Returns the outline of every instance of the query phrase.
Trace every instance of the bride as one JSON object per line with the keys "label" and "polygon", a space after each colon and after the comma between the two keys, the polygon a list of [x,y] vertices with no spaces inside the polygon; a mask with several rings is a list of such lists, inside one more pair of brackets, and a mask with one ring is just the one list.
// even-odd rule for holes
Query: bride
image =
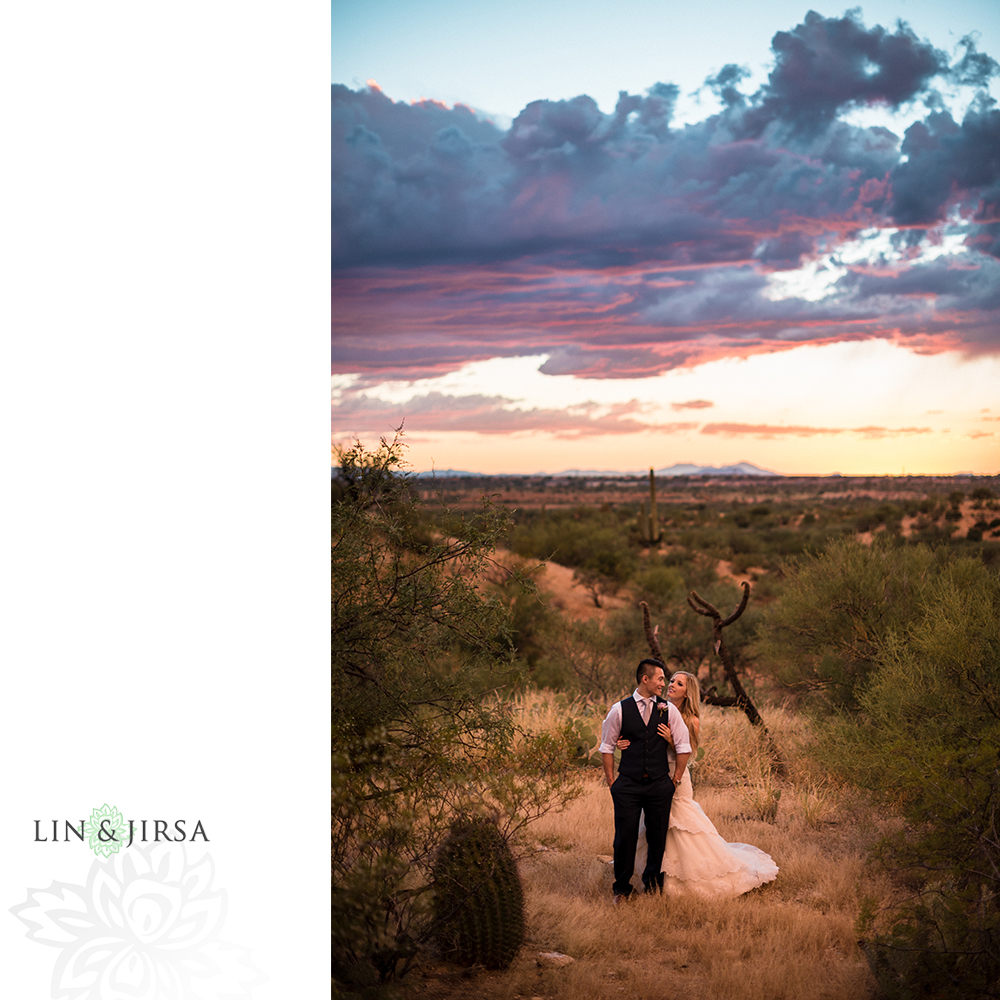
{"label": "bride", "polygon": [[[688,768],[673,797],[662,867],[664,877],[663,891],[669,894],[693,893],[714,898],[739,895],[776,878],[779,869],[770,856],[752,845],[726,842],[694,799],[690,772]],[[700,689],[696,676],[686,672],[677,672],[672,676],[666,697],[680,710],[691,736],[692,751],[696,751],[700,734]],[[635,870],[641,872],[647,859],[644,823],[640,831]],[[669,731],[662,724],[658,730],[660,735],[669,741]],[[628,740],[618,740],[620,750],[628,746]],[[672,746],[668,754],[673,759]]]}

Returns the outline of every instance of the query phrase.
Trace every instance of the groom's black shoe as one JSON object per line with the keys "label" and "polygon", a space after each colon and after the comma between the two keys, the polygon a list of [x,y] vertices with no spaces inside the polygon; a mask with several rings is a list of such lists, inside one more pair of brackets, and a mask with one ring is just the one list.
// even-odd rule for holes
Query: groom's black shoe
{"label": "groom's black shoe", "polygon": [[628,895],[624,894],[613,894],[613,905],[618,906],[629,901],[631,897],[631,894]]}
{"label": "groom's black shoe", "polygon": [[643,890],[644,894],[663,894],[663,882],[655,881],[653,882],[643,882],[644,888]]}

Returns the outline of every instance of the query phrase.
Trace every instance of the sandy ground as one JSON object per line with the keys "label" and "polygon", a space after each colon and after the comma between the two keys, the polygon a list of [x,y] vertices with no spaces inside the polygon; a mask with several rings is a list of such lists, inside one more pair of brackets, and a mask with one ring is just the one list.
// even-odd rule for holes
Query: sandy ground
{"label": "sandy ground", "polygon": [[[548,594],[550,606],[577,620],[590,620],[605,616],[609,611],[635,603],[625,587],[616,595],[601,595],[601,607],[596,606],[591,595],[582,584],[575,581],[573,569],[549,561],[541,564],[541,569],[531,574],[540,591]],[[495,561],[508,567],[519,565],[524,568],[540,565],[534,561],[520,559],[508,550],[497,549],[494,556]]]}

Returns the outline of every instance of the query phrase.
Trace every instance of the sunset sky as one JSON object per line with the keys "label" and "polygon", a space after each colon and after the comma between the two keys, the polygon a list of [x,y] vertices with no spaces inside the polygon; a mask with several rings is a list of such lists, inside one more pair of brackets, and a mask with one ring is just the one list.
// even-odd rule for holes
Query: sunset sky
{"label": "sunset sky", "polygon": [[995,105],[1000,71],[1000,6],[992,0],[878,2],[846,15],[844,8],[778,1],[758,6],[720,2],[514,0],[501,6],[434,0],[352,0],[333,7],[333,442],[375,441],[403,422],[412,467],[519,473],[657,468],[680,462],[717,465],[745,461],[786,474],[1000,473],[1000,113]]}

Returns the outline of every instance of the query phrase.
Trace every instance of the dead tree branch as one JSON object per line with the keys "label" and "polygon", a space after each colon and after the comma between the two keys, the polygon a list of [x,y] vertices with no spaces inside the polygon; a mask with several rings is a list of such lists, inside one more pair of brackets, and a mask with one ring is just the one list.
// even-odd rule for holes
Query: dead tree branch
{"label": "dead tree branch", "polygon": [[769,752],[780,772],[784,769],[782,757],[759,712],[742,685],[723,637],[723,629],[737,620],[747,608],[750,591],[750,583],[742,582],[743,593],[739,604],[729,616],[724,618],[716,608],[692,590],[687,599],[688,605],[697,613],[713,620],[713,648],[722,661],[726,678],[735,693],[733,698],[718,697],[714,686],[703,694],[702,700],[709,705],[740,707],[752,725],[759,727],[766,741]]}
{"label": "dead tree branch", "polygon": [[723,619],[720,612],[711,604],[700,597],[695,591],[691,591],[687,599],[689,605],[696,613],[713,619],[713,642],[715,651],[722,661],[726,678],[735,692],[736,699],[735,704],[742,708],[751,723],[756,726],[763,725],[763,721],[752,701],[746,693],[738,677],[730,654],[725,644],[722,630],[740,617],[747,606],[750,590],[750,585],[744,581],[742,598],[737,608],[727,618]]}
{"label": "dead tree branch", "polygon": [[663,658],[657,636],[658,626],[652,628],[648,604],[644,601],[640,601],[640,606],[642,610],[643,618],[643,626],[646,639],[652,654],[655,659],[665,662]]}

